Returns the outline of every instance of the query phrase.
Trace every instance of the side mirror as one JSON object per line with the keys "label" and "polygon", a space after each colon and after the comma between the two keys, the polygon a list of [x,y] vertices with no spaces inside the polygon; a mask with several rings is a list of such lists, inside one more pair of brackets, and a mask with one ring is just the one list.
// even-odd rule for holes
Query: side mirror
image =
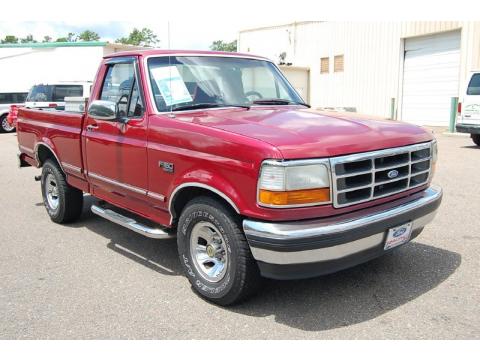
{"label": "side mirror", "polygon": [[95,100],[90,103],[88,110],[88,115],[95,119],[111,121],[115,121],[119,119],[118,112],[118,106],[116,102],[100,100]]}

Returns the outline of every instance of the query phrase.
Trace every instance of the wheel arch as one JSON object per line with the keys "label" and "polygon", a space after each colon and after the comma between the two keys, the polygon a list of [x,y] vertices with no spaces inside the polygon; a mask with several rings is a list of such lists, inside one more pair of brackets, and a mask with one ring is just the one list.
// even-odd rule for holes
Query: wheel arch
{"label": "wheel arch", "polygon": [[35,147],[34,154],[35,154],[35,158],[37,162],[37,167],[42,167],[46,160],[51,159],[52,159],[56,162],[63,173],[65,173],[65,172],[57,155],[51,146],[44,142],[38,142]]}
{"label": "wheel arch", "polygon": [[207,196],[212,197],[227,205],[227,207],[240,215],[241,214],[239,208],[231,198],[223,192],[212,186],[206,184],[194,182],[187,182],[176,187],[172,192],[169,202],[169,210],[171,217],[171,224],[177,223],[176,222],[186,204],[192,199],[201,196]]}

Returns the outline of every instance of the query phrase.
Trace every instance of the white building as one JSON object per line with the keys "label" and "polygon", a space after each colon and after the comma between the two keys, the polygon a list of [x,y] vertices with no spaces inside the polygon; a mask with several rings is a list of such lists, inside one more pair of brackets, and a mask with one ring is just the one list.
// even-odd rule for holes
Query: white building
{"label": "white building", "polygon": [[359,112],[389,118],[394,118],[426,125],[447,126],[449,121],[451,97],[456,97],[464,90],[469,72],[480,68],[480,22],[443,21],[433,22],[330,22],[308,21],[239,31],[238,50],[265,56],[278,63],[283,52],[284,62],[292,66],[281,66],[293,84],[314,107],[353,107]]}
{"label": "white building", "polygon": [[136,49],[140,47],[102,42],[53,42],[49,43],[5,44],[0,45],[0,93],[27,92],[34,84],[58,81],[93,81],[96,72],[103,56],[120,51]]}

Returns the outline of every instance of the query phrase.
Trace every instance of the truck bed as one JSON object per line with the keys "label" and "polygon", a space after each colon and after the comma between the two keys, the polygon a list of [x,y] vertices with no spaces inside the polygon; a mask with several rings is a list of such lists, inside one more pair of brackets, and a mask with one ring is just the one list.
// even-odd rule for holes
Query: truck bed
{"label": "truck bed", "polygon": [[84,114],[78,113],[55,110],[48,110],[20,108],[18,112],[17,133],[20,151],[25,160],[32,165],[38,165],[38,151],[40,147],[50,148],[56,156],[61,157],[57,159],[65,173],[83,178],[83,168],[81,140],[81,135],[83,126]]}

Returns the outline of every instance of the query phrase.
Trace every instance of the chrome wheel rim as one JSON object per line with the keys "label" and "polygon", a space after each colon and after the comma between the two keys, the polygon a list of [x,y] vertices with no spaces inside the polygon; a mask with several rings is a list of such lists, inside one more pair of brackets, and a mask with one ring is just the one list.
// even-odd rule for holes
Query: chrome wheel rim
{"label": "chrome wheel rim", "polygon": [[8,132],[12,131],[14,127],[9,124],[6,117],[2,120],[2,124],[1,124],[3,129]]}
{"label": "chrome wheel rim", "polygon": [[44,187],[45,185],[45,192],[48,204],[48,205],[52,210],[56,210],[58,208],[59,204],[58,188],[56,179],[55,178],[52,174],[48,174],[46,177]]}
{"label": "chrome wheel rim", "polygon": [[190,237],[190,247],[192,260],[197,271],[205,280],[212,282],[218,282],[222,280],[226,274],[228,263],[228,253],[224,238],[216,226],[209,222],[202,221],[194,225]]}

